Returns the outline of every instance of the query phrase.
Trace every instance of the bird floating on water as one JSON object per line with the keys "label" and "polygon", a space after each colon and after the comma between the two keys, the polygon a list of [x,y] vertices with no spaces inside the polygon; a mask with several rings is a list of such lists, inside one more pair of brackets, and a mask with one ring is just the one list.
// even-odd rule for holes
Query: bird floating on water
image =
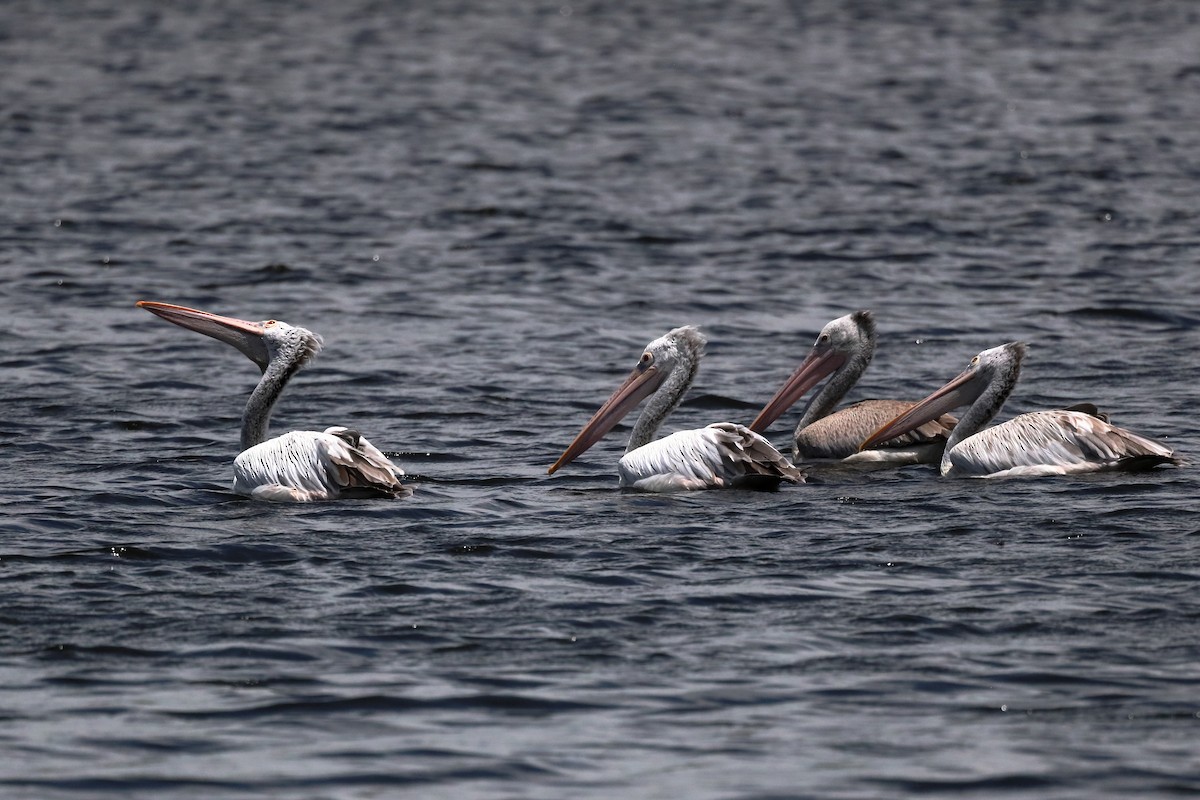
{"label": "bird floating on water", "polygon": [[1115,470],[1140,471],[1163,465],[1184,463],[1169,447],[1112,424],[1090,404],[1064,409],[1025,413],[991,428],[984,428],[997,414],[1016,385],[1027,346],[1023,342],[1013,342],[981,352],[973,358],[965,371],[868,437],[861,445],[865,449],[904,433],[953,408],[970,404],[950,435],[940,462],[941,475],[988,477],[1062,475]]}
{"label": "bird floating on water", "polygon": [[649,343],[632,372],[580,431],[578,435],[548,471],[552,474],[595,444],[646,397],[650,398],[635,424],[619,466],[620,486],[658,492],[716,488],[775,488],[781,481],[804,483],[804,475],[760,435],[741,425],[723,421],[698,429],[681,431],[654,441],[656,431],[681,400],[695,378],[706,340],[697,328],[684,325]]}
{"label": "bird floating on water", "polygon": [[310,330],[275,320],[252,322],[171,304],[141,300],[136,305],[174,324],[230,344],[257,364],[263,375],[250,397],[243,416],[240,453],[234,462],[234,492],[261,500],[300,502],[367,497],[404,498],[413,491],[399,481],[405,473],[356,431],[346,427],[331,427],[323,431],[295,431],[267,440],[270,414],[290,378],[310,361],[322,347],[322,339]]}
{"label": "bird floating on water", "polygon": [[872,360],[876,346],[875,319],[870,311],[861,310],[834,320],[825,325],[805,359],[748,427],[763,434],[771,424],[811,389],[828,376],[829,380],[809,401],[793,435],[793,457],[796,461],[818,459],[839,459],[855,462],[881,462],[897,464],[938,463],[948,435],[956,419],[948,414],[934,418],[908,432],[881,443],[877,447],[860,452],[859,445],[867,436],[910,407],[913,403],[897,400],[867,399],[838,410],[832,410],[857,382]]}

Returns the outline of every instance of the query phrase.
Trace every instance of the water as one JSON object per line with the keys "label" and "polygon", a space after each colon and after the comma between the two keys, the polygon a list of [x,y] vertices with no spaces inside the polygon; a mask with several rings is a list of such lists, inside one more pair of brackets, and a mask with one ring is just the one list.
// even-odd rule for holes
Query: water
{"label": "water", "polygon": [[[941,481],[928,466],[873,473],[830,468],[808,487],[661,497],[615,489],[624,427],[553,478],[544,472],[652,339],[676,324],[700,324],[712,340],[696,386],[671,426],[753,418],[830,318],[867,306],[879,317],[881,350],[854,396],[921,396],[958,372],[976,351],[1018,338],[1032,345],[1023,378],[1005,414],[1092,400],[1123,424],[1195,455],[1200,104],[1200,12],[1185,4],[793,3],[566,4],[202,3],[185,10],[138,2],[7,3],[0,12],[0,309],[3,486],[0,557],[0,794],[11,798],[418,797],[428,798],[1167,797],[1199,793],[1200,523],[1196,469],[1042,481]],[[249,502],[228,493],[241,407],[258,374],[238,353],[134,309],[137,298],[171,301],[253,319],[275,317],[318,330],[328,347],[285,393],[273,430],[353,424],[415,476],[413,499],[287,507]],[[772,430],[784,445],[795,411]]]}

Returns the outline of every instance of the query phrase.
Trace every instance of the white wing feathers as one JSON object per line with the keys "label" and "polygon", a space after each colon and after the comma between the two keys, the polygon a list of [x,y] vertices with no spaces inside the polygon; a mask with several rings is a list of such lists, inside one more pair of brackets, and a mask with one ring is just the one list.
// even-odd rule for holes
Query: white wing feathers
{"label": "white wing feathers", "polygon": [[293,431],[245,450],[236,458],[234,492],[257,499],[290,502],[306,502],[351,497],[405,497],[412,491],[398,480],[405,473],[356,431],[342,427],[332,427],[323,432]]}
{"label": "white wing feathers", "polygon": [[981,431],[959,443],[950,453],[950,474],[998,477],[1002,476],[1068,474],[1124,469],[1148,468],[1158,464],[1179,462],[1170,448],[1089,414],[1068,410],[1051,410],[1024,414],[1001,424]]}
{"label": "white wing feathers", "polygon": [[625,455],[619,465],[621,486],[661,492],[737,486],[766,485],[773,486],[784,480],[795,483],[804,483],[804,475],[762,437],[743,426],[731,423],[716,423],[700,429],[681,431],[652,442]]}

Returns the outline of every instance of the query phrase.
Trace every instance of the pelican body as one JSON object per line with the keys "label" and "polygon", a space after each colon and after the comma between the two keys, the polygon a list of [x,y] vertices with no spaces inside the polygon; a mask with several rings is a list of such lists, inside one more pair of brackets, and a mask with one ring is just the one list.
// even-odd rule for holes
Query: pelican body
{"label": "pelican body", "polygon": [[1090,404],[1023,414],[991,428],[984,428],[998,413],[1017,382],[1026,349],[1025,343],[1013,342],[981,352],[973,358],[965,371],[868,437],[861,445],[865,448],[894,437],[950,409],[968,405],[948,439],[939,467],[943,476],[994,477],[1060,475],[1120,470],[1141,471],[1160,465],[1183,463],[1170,448],[1126,429],[1114,426]]}
{"label": "pelican body", "polygon": [[633,429],[619,466],[620,486],[656,492],[735,487],[774,488],[782,481],[802,484],[805,476],[765,439],[742,425],[726,422],[674,433],[656,441],[654,436],[665,419],[675,409],[694,380],[706,340],[696,327],[679,327],[648,344],[634,370],[586,424],[564,453],[547,471],[552,474],[590,448],[645,398],[649,398]]}
{"label": "pelican body", "polygon": [[809,391],[827,377],[828,381],[809,401],[793,435],[793,456],[795,460],[833,459],[896,463],[936,463],[941,456],[948,435],[955,423],[954,417],[945,414],[871,449],[860,452],[859,446],[866,437],[909,408],[913,403],[898,400],[876,399],[863,400],[837,411],[833,410],[869,367],[876,348],[876,328],[871,311],[861,310],[834,320],[825,325],[805,359],[750,425],[751,430],[761,433]]}
{"label": "pelican body", "polygon": [[345,427],[330,427],[323,431],[295,431],[267,440],[270,413],[290,378],[310,361],[322,347],[322,339],[312,331],[275,320],[252,322],[166,303],[139,301],[137,305],[172,323],[230,344],[257,364],[263,375],[247,402],[241,429],[241,452],[235,460],[233,492],[260,500],[302,502],[359,497],[406,497],[412,490],[400,482],[405,473],[356,431]]}

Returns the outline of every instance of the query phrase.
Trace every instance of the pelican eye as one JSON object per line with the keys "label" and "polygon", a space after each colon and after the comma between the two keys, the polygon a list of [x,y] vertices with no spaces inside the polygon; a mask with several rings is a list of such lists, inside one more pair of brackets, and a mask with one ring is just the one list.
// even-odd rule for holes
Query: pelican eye
{"label": "pelican eye", "polygon": [[979,356],[974,356],[969,364],[973,365],[977,365],[980,361]]}
{"label": "pelican eye", "polygon": [[829,343],[831,336],[827,333],[822,333],[818,338],[818,343]]}
{"label": "pelican eye", "polygon": [[649,352],[644,352],[639,361],[639,366],[643,368],[650,366],[653,363],[654,359],[653,355]]}
{"label": "pelican eye", "polygon": [[263,325],[265,327],[272,327],[277,325],[277,320],[271,319],[264,322]]}

